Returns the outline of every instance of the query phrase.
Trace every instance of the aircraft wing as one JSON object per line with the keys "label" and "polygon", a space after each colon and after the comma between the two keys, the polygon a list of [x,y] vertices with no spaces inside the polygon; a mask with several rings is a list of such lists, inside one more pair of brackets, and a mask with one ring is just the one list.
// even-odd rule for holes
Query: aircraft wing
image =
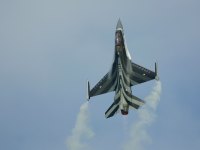
{"label": "aircraft wing", "polygon": [[89,89],[88,88],[89,94],[88,92],[89,97],[87,98],[91,98],[90,97],[102,94],[109,92],[110,92],[114,91],[116,86],[115,77],[114,75],[110,75],[108,72],[91,90]]}
{"label": "aircraft wing", "polygon": [[157,66],[155,62],[155,72],[152,71],[141,66],[134,63],[132,63],[132,73],[130,74],[131,84],[133,86],[141,83],[146,82],[150,80],[157,79],[158,81],[157,70]]}

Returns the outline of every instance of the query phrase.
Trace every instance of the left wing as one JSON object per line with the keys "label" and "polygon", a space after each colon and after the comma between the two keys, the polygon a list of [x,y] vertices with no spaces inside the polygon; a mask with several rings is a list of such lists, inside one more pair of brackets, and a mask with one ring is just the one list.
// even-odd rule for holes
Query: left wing
{"label": "left wing", "polygon": [[91,92],[89,88],[88,89],[88,99],[93,96],[99,95],[102,94],[109,92],[110,92],[114,91],[117,83],[115,79],[116,77],[115,75],[111,75],[108,73],[92,88]]}
{"label": "left wing", "polygon": [[155,62],[155,72],[154,72],[143,67],[134,63],[132,63],[132,73],[130,74],[131,84],[133,86],[137,84],[144,83],[142,82],[147,82],[147,81],[155,79],[158,80],[157,71],[157,65]]}

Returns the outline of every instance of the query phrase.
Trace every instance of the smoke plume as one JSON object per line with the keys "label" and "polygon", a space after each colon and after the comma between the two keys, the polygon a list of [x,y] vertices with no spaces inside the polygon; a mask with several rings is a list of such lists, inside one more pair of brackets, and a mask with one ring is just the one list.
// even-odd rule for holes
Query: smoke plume
{"label": "smoke plume", "polygon": [[75,127],[73,128],[71,136],[70,135],[67,139],[67,144],[68,150],[79,150],[88,149],[88,145],[83,141],[85,141],[93,137],[94,135],[93,131],[89,128],[88,121],[89,117],[88,108],[88,102],[87,102],[82,105],[81,104],[80,110],[77,117],[75,125]]}
{"label": "smoke plume", "polygon": [[154,120],[156,115],[155,116],[155,111],[157,107],[158,103],[160,99],[161,89],[161,82],[159,81],[157,81],[153,89],[149,95],[145,98],[146,103],[142,108],[138,110],[138,119],[131,127],[130,133],[130,137],[127,143],[126,142],[123,148],[125,150],[143,150],[145,144],[150,143],[151,141],[151,139],[146,130],[148,126],[150,126]]}

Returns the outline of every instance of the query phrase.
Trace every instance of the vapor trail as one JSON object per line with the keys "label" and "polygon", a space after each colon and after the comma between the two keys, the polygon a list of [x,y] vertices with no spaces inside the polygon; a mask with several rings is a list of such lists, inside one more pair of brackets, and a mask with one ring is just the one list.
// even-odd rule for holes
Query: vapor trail
{"label": "vapor trail", "polygon": [[155,115],[155,111],[157,107],[158,103],[160,99],[161,89],[161,83],[160,81],[156,81],[156,83],[153,89],[149,95],[145,98],[146,103],[142,108],[138,110],[138,120],[131,126],[130,137],[127,143],[125,143],[123,149],[126,150],[143,150],[143,146],[148,143],[151,142],[151,139],[146,130],[148,126],[150,126],[153,121],[154,121]]}
{"label": "vapor trail", "polygon": [[68,150],[83,150],[88,149],[88,146],[84,141],[93,137],[94,135],[93,131],[89,128],[88,121],[89,117],[88,108],[88,102],[87,102],[82,105],[81,104],[80,110],[77,116],[76,122],[74,128],[73,128],[71,136],[70,135],[67,139],[67,144]]}

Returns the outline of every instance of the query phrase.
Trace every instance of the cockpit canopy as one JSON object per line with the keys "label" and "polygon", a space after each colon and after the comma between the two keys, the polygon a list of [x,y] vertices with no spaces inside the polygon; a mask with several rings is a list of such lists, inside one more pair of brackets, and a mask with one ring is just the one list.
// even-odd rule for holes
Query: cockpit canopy
{"label": "cockpit canopy", "polygon": [[116,31],[115,38],[115,45],[117,46],[121,46],[123,43],[123,37],[121,31]]}

